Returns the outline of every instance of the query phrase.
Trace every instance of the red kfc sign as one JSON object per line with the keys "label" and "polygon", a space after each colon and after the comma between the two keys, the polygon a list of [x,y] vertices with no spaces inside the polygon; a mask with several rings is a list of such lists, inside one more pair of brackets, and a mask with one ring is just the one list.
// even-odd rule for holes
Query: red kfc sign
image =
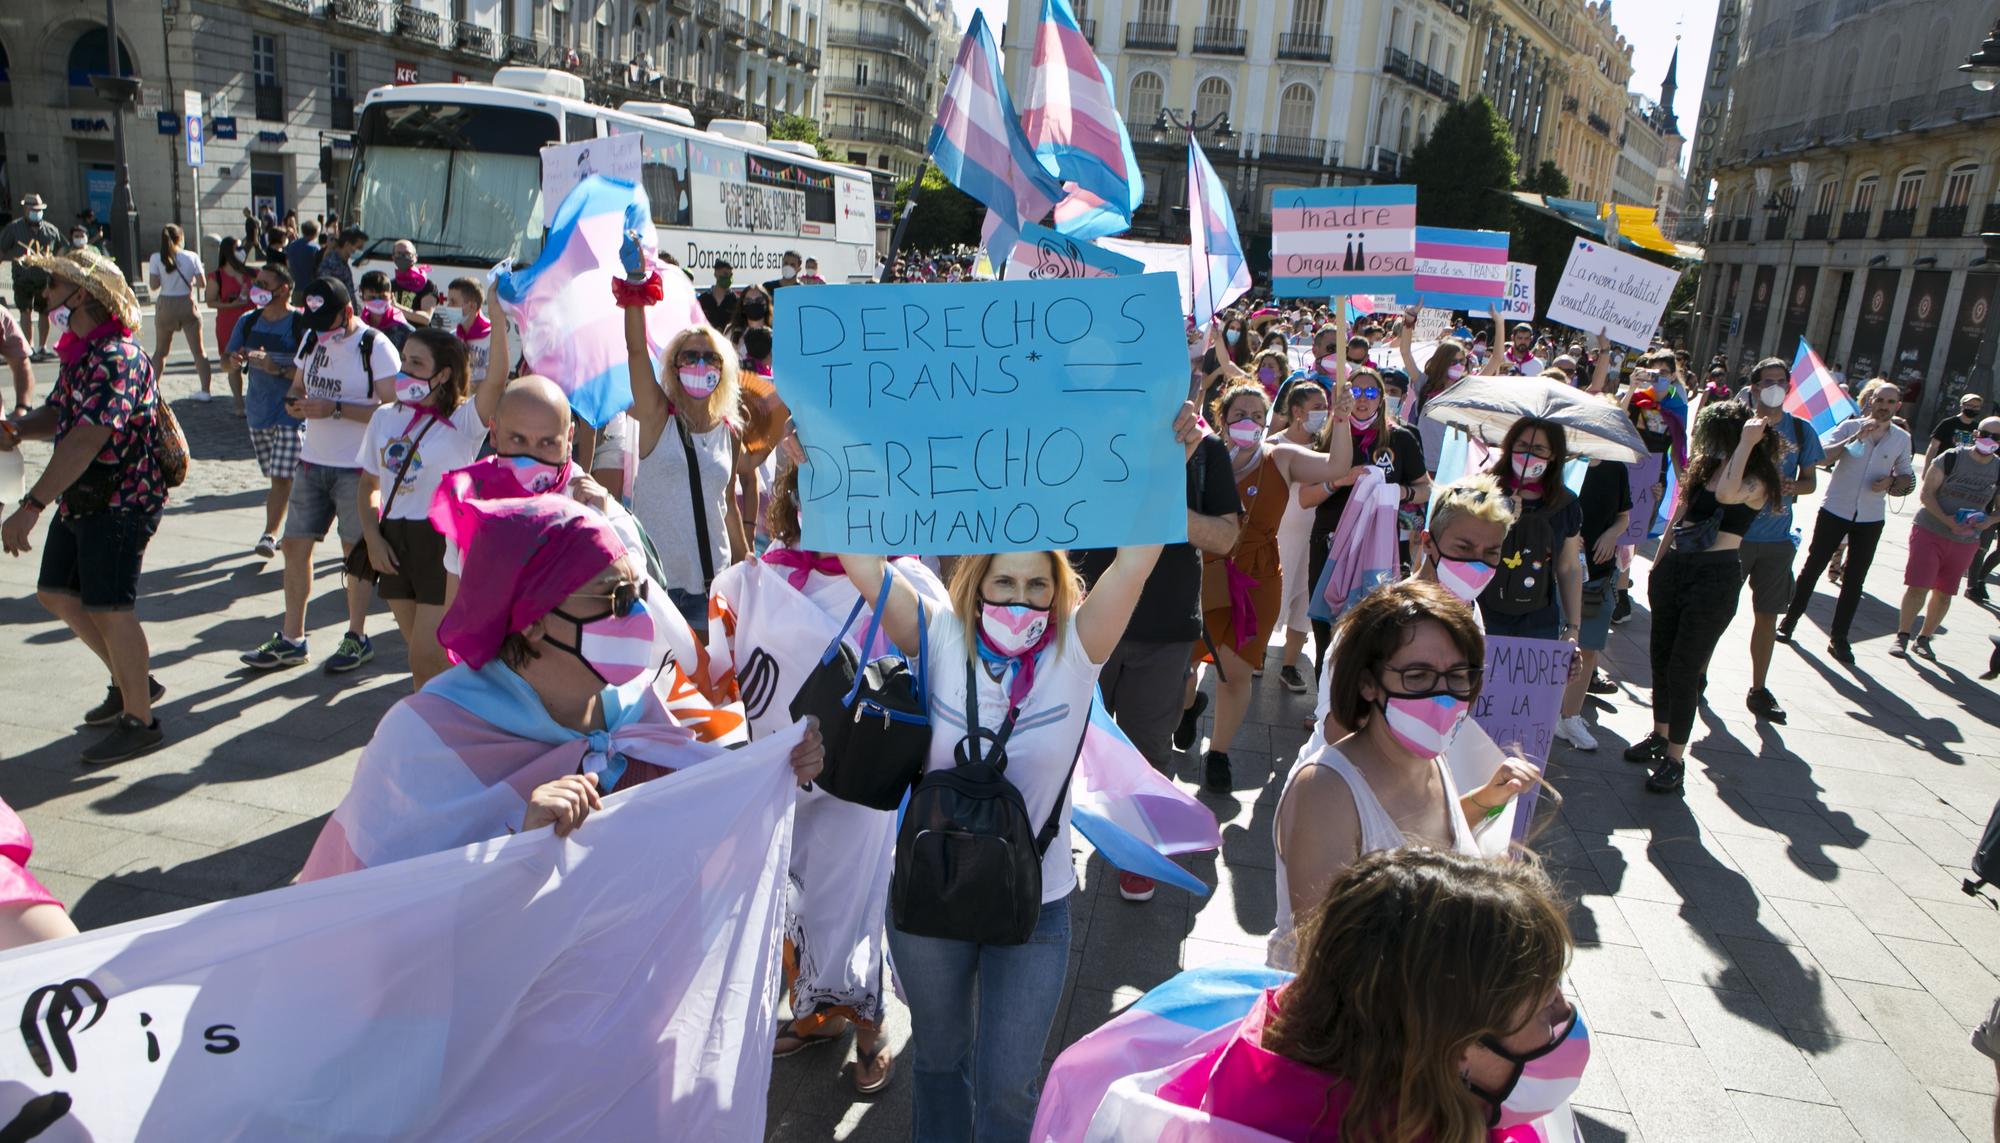
{"label": "red kfc sign", "polygon": [[398,60],[393,63],[393,83],[400,85],[419,83],[419,69],[416,63]]}

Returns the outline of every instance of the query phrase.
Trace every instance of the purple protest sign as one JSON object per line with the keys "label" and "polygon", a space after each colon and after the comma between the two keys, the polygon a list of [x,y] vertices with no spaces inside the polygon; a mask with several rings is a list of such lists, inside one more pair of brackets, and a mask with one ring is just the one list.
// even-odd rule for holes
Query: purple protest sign
{"label": "purple protest sign", "polygon": [[1628,527],[1618,541],[1620,545],[1636,545],[1646,542],[1657,514],[1659,502],[1654,489],[1661,481],[1665,454],[1649,454],[1643,462],[1626,465],[1632,503]]}
{"label": "purple protest sign", "polygon": [[[1545,767],[1575,651],[1573,644],[1554,640],[1489,635],[1486,640],[1486,660],[1483,687],[1470,715],[1501,750]],[[1539,789],[1536,785],[1519,797],[1514,819],[1514,836],[1521,839],[1532,821]]]}

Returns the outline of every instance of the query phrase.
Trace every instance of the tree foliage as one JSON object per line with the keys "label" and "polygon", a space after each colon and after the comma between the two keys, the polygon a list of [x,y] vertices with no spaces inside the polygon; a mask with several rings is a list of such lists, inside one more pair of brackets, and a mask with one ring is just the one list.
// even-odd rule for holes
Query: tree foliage
{"label": "tree foliage", "polygon": [[950,183],[934,165],[927,164],[918,178],[897,185],[895,193],[896,217],[900,218],[904,206],[914,192],[917,204],[903,240],[903,250],[929,250],[963,245],[975,246],[980,242],[985,210],[983,205]]}
{"label": "tree foliage", "polygon": [[1516,158],[1507,124],[1482,94],[1448,108],[1433,126],[1430,136],[1411,154],[1404,168],[1404,180],[1418,187],[1418,220],[1422,225],[1507,231],[1516,220],[1505,193],[1513,189]]}
{"label": "tree foliage", "polygon": [[832,145],[822,137],[818,122],[810,117],[796,114],[787,114],[779,117],[769,127],[768,134],[771,139],[804,142],[813,146],[821,160],[837,160],[837,153]]}

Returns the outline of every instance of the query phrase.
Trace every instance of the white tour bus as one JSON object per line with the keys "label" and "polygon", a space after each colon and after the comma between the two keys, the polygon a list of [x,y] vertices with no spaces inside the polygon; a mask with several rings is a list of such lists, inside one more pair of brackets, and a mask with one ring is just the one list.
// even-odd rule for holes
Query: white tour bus
{"label": "white tour bus", "polygon": [[482,272],[506,258],[525,266],[539,254],[545,233],[540,148],[625,133],[642,137],[643,173],[662,252],[671,254],[703,288],[712,282],[711,266],[719,258],[732,263],[737,286],[776,279],[785,250],[816,259],[827,282],[873,280],[877,258],[875,208],[867,171],[819,159],[808,144],[765,140],[762,124],[721,120],[700,131],[687,110],[670,104],[628,102],[616,110],[584,102],[582,80],[565,72],[507,66],[492,84],[421,84],[375,88],[360,107],[346,223],[360,226],[372,236],[365,254],[371,268],[385,265],[390,242],[407,237],[415,243],[420,262]]}

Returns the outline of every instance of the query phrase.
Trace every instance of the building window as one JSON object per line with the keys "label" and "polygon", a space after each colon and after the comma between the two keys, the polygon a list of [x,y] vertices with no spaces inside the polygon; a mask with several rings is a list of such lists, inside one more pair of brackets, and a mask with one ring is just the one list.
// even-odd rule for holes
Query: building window
{"label": "building window", "polygon": [[1893,209],[1897,211],[1914,211],[1918,204],[1927,172],[1921,169],[1903,173],[1898,179],[1894,198]]}
{"label": "building window", "polygon": [[1840,184],[1837,178],[1824,180],[1820,183],[1813,212],[1817,215],[1831,215],[1836,207]]}
{"label": "building window", "polygon": [[864,86],[868,84],[870,76],[869,61],[863,59],[855,61],[856,84]]}
{"label": "building window", "polygon": [[285,117],[283,95],[280,85],[276,35],[263,33],[252,33],[252,72],[255,102],[255,115],[259,120],[282,121]]}
{"label": "building window", "polygon": [[1173,7],[1172,0],[1142,0],[1140,7],[1140,23],[1155,26],[1167,25],[1173,23]]}
{"label": "building window", "polygon": [[349,51],[336,49],[329,52],[329,89],[331,124],[334,130],[354,130],[354,106],[350,85],[351,63]]}
{"label": "building window", "polygon": [[1131,81],[1130,96],[1127,102],[1127,122],[1143,126],[1151,124],[1158,119],[1162,109],[1164,97],[1164,84],[1161,76],[1152,72],[1139,72]]}
{"label": "building window", "polygon": [[1312,135],[1316,108],[1316,97],[1312,88],[1304,84],[1293,84],[1284,89],[1281,97],[1278,135],[1296,139],[1308,138]]}
{"label": "building window", "polygon": [[1294,35],[1315,36],[1322,34],[1325,0],[1294,0],[1290,30]]}
{"label": "building window", "polygon": [[1939,205],[1949,208],[1966,206],[1970,202],[1973,186],[1978,170],[1977,164],[1964,164],[1951,169],[1945,182]]}
{"label": "building window", "polygon": [[1237,26],[1239,6],[1238,0],[1207,0],[1206,11],[1207,15],[1206,26],[1217,29],[1233,29]]}
{"label": "building window", "polygon": [[1219,77],[1211,77],[1201,83],[1196,94],[1195,118],[1198,125],[1207,123],[1219,115],[1225,115],[1230,111],[1231,89],[1228,82]]}
{"label": "building window", "polygon": [[1873,202],[1879,182],[1879,177],[1871,175],[1859,180],[1856,185],[1850,210],[1857,213],[1872,211]]}

